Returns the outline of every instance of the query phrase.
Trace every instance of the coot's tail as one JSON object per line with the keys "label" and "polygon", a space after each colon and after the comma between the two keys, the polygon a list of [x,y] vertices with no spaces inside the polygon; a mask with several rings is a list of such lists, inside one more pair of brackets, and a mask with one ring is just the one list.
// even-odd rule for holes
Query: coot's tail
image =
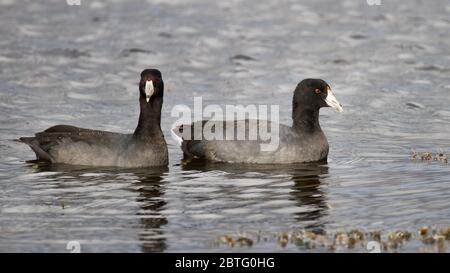
{"label": "coot's tail", "polygon": [[30,146],[30,147],[35,153],[38,160],[43,160],[51,162],[55,162],[54,161],[51,155],[47,152],[43,150],[40,146],[40,144],[36,137],[20,137],[18,141],[22,142]]}

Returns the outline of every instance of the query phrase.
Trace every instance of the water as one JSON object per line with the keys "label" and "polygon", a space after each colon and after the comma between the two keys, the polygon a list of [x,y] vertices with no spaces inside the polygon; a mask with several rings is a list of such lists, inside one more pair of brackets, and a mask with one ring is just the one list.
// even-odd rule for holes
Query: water
{"label": "water", "polygon": [[[446,1],[382,1],[382,6],[368,6],[365,1],[274,1],[268,4],[257,1],[226,1],[215,3],[208,1],[83,1],[80,7],[67,6],[64,0],[44,1],[1,1],[0,8],[0,252],[65,252],[67,241],[79,240],[83,251],[131,252],[176,251],[308,251],[289,243],[284,249],[275,242],[264,242],[252,246],[231,248],[213,243],[222,235],[258,232],[271,233],[304,229],[323,232],[354,229],[391,231],[404,230],[414,231],[424,225],[450,226],[450,165],[438,162],[410,161],[409,156],[413,150],[423,152],[449,152],[450,120],[450,4]],[[203,104],[280,104],[280,122],[290,124],[292,90],[300,80],[307,77],[321,77],[330,84],[345,110],[341,115],[325,108],[321,113],[321,124],[331,145],[328,165],[278,166],[242,166],[197,163],[185,166],[181,162],[180,150],[170,136],[169,130],[176,117],[170,117],[171,109],[178,104],[193,105],[193,96],[203,96]],[[166,85],[162,127],[169,145],[170,163],[167,169],[149,170],[98,169],[25,163],[35,156],[27,146],[13,141],[56,124],[65,124],[121,132],[131,132],[138,121],[137,84],[140,71],[149,66],[162,70]],[[419,251],[421,246],[410,242],[398,251]]]}

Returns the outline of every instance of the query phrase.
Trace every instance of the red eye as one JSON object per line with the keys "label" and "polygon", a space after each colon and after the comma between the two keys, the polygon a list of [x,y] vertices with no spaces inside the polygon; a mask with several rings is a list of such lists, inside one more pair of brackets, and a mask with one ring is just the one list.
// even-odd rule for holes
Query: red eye
{"label": "red eye", "polygon": [[315,93],[318,94],[322,93],[321,92],[320,89],[315,89]]}

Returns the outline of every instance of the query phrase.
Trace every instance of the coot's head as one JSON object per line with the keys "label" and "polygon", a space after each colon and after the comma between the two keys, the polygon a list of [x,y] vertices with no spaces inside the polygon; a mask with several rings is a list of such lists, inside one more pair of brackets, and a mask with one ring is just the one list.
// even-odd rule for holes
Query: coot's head
{"label": "coot's head", "polygon": [[342,105],[338,101],[332,92],[330,87],[324,80],[320,79],[303,79],[297,86],[294,93],[293,105],[294,109],[298,107],[308,109],[317,110],[323,107],[333,107],[336,111],[341,112],[343,111]]}
{"label": "coot's head", "polygon": [[162,79],[162,75],[160,71],[156,69],[146,69],[141,72],[141,77],[139,85],[140,94],[141,98],[145,98],[147,103],[152,99],[163,96],[164,84]]}

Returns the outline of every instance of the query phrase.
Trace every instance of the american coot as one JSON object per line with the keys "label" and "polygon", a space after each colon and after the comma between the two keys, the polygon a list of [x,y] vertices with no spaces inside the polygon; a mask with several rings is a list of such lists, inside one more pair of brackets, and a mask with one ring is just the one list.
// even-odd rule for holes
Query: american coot
{"label": "american coot", "polygon": [[38,160],[44,160],[53,163],[62,163],[74,165],[107,166],[127,167],[128,168],[154,166],[164,166],[168,164],[168,154],[166,142],[160,126],[164,87],[161,72],[155,69],[147,69],[142,71],[139,86],[140,95],[139,99],[140,107],[140,113],[138,125],[133,134],[124,134],[80,128],[66,125],[57,125],[35,135],[35,137],[23,137],[19,140],[29,145],[36,154]]}
{"label": "american coot", "polygon": [[[292,116],[293,122],[292,127],[274,123],[270,123],[266,126],[273,129],[278,127],[278,146],[270,151],[262,149],[262,144],[267,143],[259,136],[253,140],[246,139],[242,140],[231,140],[225,137],[221,140],[202,137],[195,137],[195,131],[204,127],[207,121],[200,121],[190,124],[183,124],[172,129],[172,133],[179,141],[186,158],[194,157],[213,161],[235,163],[255,163],[259,164],[294,163],[326,161],[329,149],[328,141],[319,124],[319,109],[323,107],[332,107],[340,113],[344,110],[333,94],[329,85],[321,79],[305,79],[298,84],[294,92]],[[238,121],[215,121],[216,126],[223,126],[223,133],[229,128],[236,132]],[[249,137],[249,125],[256,120],[246,119],[245,124],[245,135]],[[258,129],[267,121],[257,120]]]}

